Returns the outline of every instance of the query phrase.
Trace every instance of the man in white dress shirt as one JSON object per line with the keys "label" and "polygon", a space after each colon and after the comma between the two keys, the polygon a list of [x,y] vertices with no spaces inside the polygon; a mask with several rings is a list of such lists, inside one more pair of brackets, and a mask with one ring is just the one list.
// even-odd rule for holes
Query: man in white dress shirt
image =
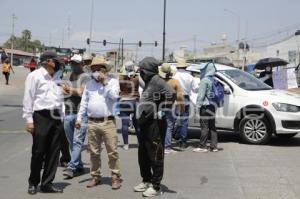
{"label": "man in white dress shirt", "polygon": [[[62,90],[59,85],[60,77],[62,73],[60,60],[57,57],[56,53],[47,51],[41,57],[42,67],[29,74],[25,82],[25,89],[23,103],[23,117],[26,121],[26,130],[32,134],[33,140],[31,163],[31,171],[29,179],[29,184],[28,193],[32,195],[37,193],[37,186],[41,181],[41,191],[47,193],[61,193],[62,190],[53,186],[52,181],[54,180],[59,160],[61,130],[63,130],[62,123],[64,108]],[[41,179],[40,175],[43,163],[44,165],[44,171]]]}
{"label": "man in white dress shirt", "polygon": [[183,150],[187,148],[187,142],[188,122],[190,110],[190,98],[191,92],[193,92],[197,93],[199,88],[199,87],[198,83],[194,80],[194,78],[186,69],[189,65],[186,63],[178,63],[177,66],[177,72],[174,76],[173,78],[179,81],[181,87],[183,92],[185,108],[183,113],[180,113],[179,122],[179,135],[180,133],[179,147]]}
{"label": "man in white dress shirt", "polygon": [[101,173],[101,160],[102,142],[104,142],[108,155],[109,162],[108,162],[112,178],[112,189],[119,189],[121,186],[119,162],[119,156],[117,149],[118,138],[115,123],[115,106],[119,97],[119,83],[117,79],[112,77],[108,72],[110,71],[111,67],[103,57],[95,57],[92,62],[91,67],[93,79],[88,82],[83,92],[81,103],[77,118],[76,127],[80,129],[80,124],[84,115],[88,115],[88,129],[87,133],[88,137],[88,143],[90,151],[91,169],[91,174],[92,178],[87,186],[89,188],[94,187],[100,184],[102,174]]}

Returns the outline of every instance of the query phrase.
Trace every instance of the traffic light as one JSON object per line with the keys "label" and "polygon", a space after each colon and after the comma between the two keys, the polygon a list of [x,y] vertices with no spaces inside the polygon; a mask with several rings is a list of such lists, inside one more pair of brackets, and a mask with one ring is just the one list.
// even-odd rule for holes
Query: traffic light
{"label": "traffic light", "polygon": [[106,40],[103,40],[103,45],[106,46],[107,42]]}
{"label": "traffic light", "polygon": [[86,38],[88,39],[86,41],[89,46],[90,44],[90,38]]}
{"label": "traffic light", "polygon": [[142,42],[140,40],[138,43],[139,48],[140,47],[142,46]]}
{"label": "traffic light", "polygon": [[156,41],[155,40],[154,46],[157,47],[158,46],[158,42]]}

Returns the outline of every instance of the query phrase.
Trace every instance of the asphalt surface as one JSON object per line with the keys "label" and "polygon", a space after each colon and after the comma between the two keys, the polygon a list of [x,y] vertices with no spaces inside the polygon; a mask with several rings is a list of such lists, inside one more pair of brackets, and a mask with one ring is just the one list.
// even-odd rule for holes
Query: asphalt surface
{"label": "asphalt surface", "polygon": [[[269,144],[264,146],[247,145],[239,143],[239,137],[232,133],[221,133],[219,146],[222,150],[217,153],[198,154],[192,152],[193,146],[197,146],[198,140],[189,140],[190,147],[186,151],[173,154],[166,155],[165,172],[162,189],[164,193],[160,198],[195,199],[241,199],[245,198],[254,199],[293,199],[300,198],[300,136],[286,140],[273,138]],[[128,152],[119,147],[123,182],[122,189],[115,191],[111,191],[106,151],[102,152],[103,177],[101,186],[87,190],[86,185],[90,178],[89,171],[89,154],[84,150],[83,159],[86,164],[86,173],[71,180],[64,180],[62,174],[62,168],[59,168],[54,183],[64,189],[64,193],[55,195],[39,193],[34,196],[27,195],[27,180],[29,173],[29,168],[32,138],[24,130],[24,122],[21,117],[24,79],[28,72],[24,69],[15,69],[16,74],[12,76],[12,81],[10,86],[3,85],[4,78],[0,75],[0,174],[0,199],[46,198],[94,198],[105,199],[112,198],[117,199],[142,198],[140,193],[134,193],[131,188],[141,181],[139,174],[139,169],[137,161],[137,148],[135,135],[129,136],[132,147]]]}

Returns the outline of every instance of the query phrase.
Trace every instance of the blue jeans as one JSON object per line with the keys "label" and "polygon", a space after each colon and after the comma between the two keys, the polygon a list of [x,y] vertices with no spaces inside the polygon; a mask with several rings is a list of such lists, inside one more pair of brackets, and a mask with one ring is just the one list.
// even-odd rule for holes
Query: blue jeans
{"label": "blue jeans", "polygon": [[139,137],[139,131],[140,131],[138,126],[135,111],[136,113],[136,105],[137,101],[135,100],[128,100],[126,101],[120,101],[119,104],[120,113],[119,116],[121,118],[122,122],[122,126],[121,131],[123,139],[124,144],[128,144],[128,131],[130,119],[130,115],[133,114],[132,123],[133,121],[133,126],[134,126],[137,137],[138,139]]}
{"label": "blue jeans", "polygon": [[184,142],[184,144],[187,140],[188,125],[189,115],[190,104],[190,100],[189,96],[185,95],[184,97],[185,109],[184,113],[181,113],[179,119],[179,128],[180,138],[180,142]]}
{"label": "blue jeans", "polygon": [[77,118],[77,114],[69,114],[71,115],[66,115],[64,119],[64,127],[66,135],[67,138],[70,146],[71,156],[71,160],[68,164],[68,168],[73,169],[71,170],[81,169],[83,168],[83,164],[81,158],[81,153],[86,135],[87,125],[87,118],[84,118],[82,121],[80,130],[75,128],[75,123]]}
{"label": "blue jeans", "polygon": [[167,111],[165,112],[166,116],[166,119],[167,127],[165,141],[165,149],[171,149],[172,141],[172,136],[174,132],[174,129],[176,120],[175,115],[172,114],[176,114],[171,112],[173,111]]}

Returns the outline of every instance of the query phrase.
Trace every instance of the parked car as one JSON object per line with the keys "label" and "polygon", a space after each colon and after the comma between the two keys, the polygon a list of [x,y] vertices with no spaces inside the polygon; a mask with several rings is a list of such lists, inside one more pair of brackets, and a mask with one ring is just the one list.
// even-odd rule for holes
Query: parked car
{"label": "parked car", "polygon": [[[224,106],[218,109],[216,115],[216,125],[218,129],[234,131],[240,134],[240,136],[244,142],[252,144],[266,144],[274,134],[275,136],[286,138],[291,138],[300,132],[300,95],[286,91],[278,90],[274,90],[270,87],[252,75],[248,73],[238,69],[224,65],[216,64],[217,71],[216,75],[216,79],[224,85],[225,93],[225,101]],[[197,94],[192,92],[191,97],[192,104],[191,107],[191,116],[189,120],[189,128],[200,128],[199,122],[200,118],[198,111],[195,105]],[[193,75],[196,80],[200,82],[200,65],[194,64],[186,69]]]}

